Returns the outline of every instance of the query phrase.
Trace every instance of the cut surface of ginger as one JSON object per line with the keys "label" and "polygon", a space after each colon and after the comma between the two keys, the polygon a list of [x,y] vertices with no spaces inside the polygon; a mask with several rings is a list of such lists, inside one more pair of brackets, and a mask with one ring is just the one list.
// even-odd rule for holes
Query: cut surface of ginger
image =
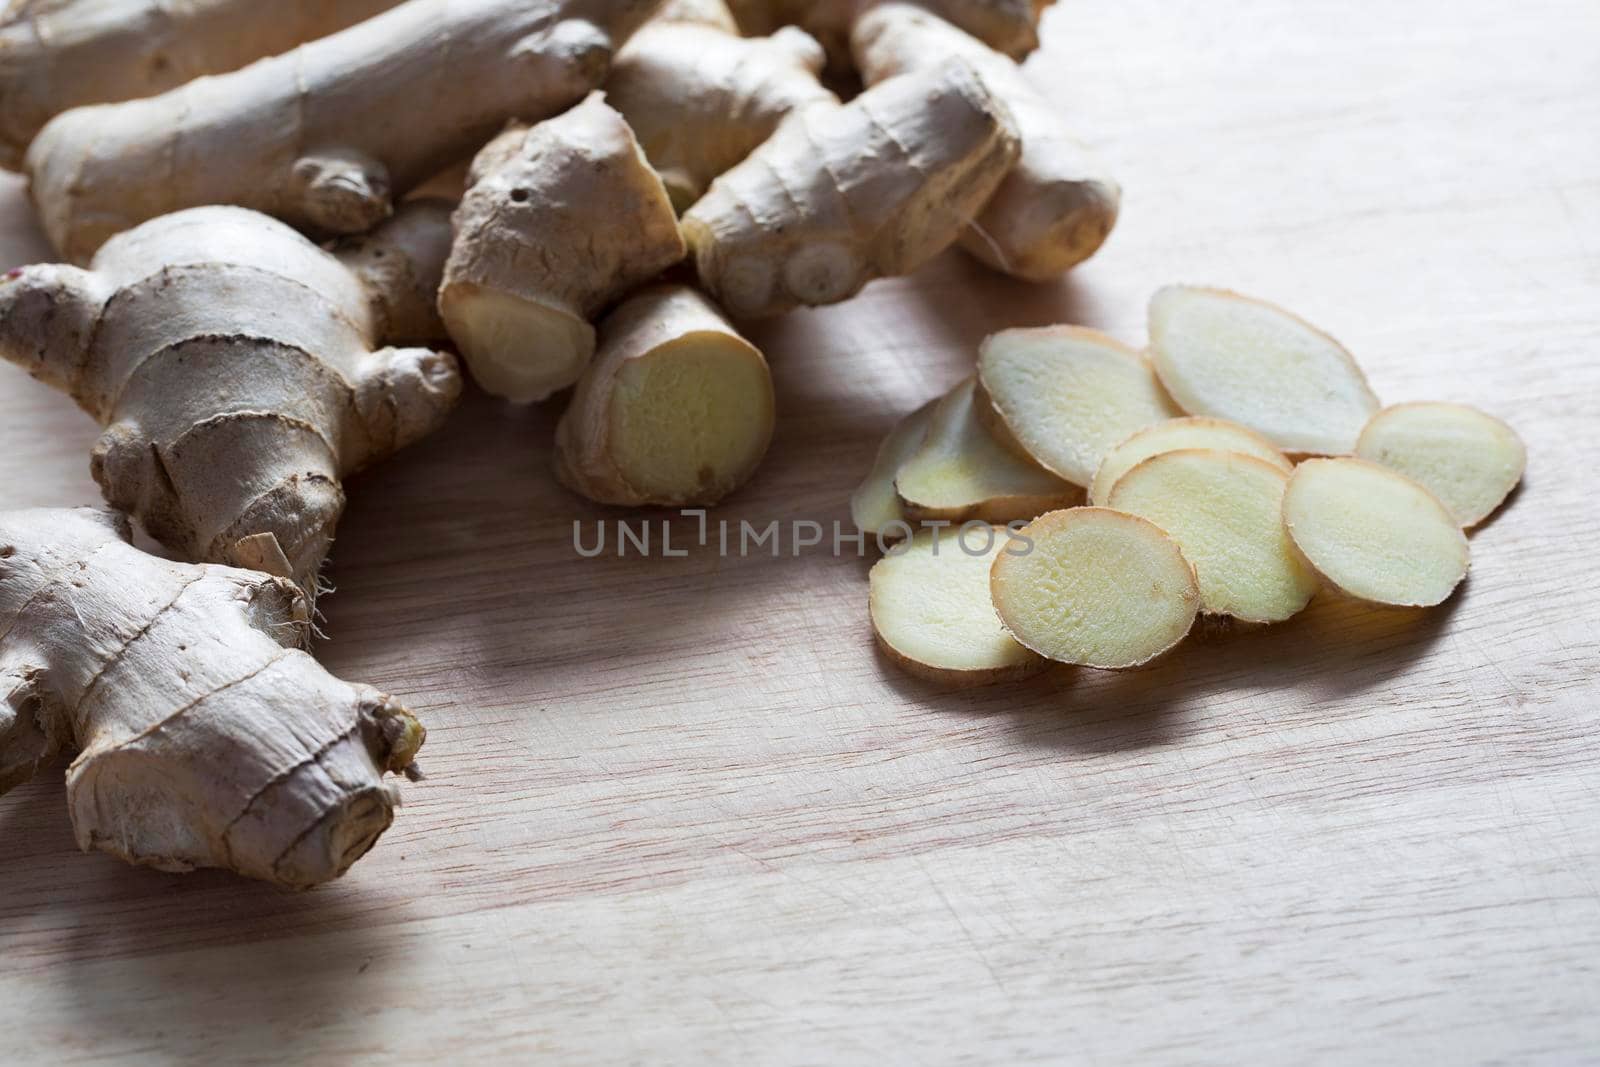
{"label": "cut surface of ginger", "polygon": [[1287,474],[1294,466],[1281,451],[1262,435],[1226,420],[1191,415],[1158,423],[1136,432],[1117,446],[1102,460],[1089,489],[1088,502],[1097,506],[1108,506],[1112,490],[1120,478],[1146,459],[1167,452],[1183,449],[1211,449],[1254,456],[1275,466]]}
{"label": "cut surface of ginger", "polygon": [[938,402],[930,416],[927,430],[919,447],[900,467],[895,479],[896,490],[908,519],[980,520],[1003,523],[1017,519],[1027,519],[1078,500],[1079,491],[1051,473],[1017,455],[995,440],[979,419],[975,404],[976,381],[969,377]]}
{"label": "cut surface of ginger", "polygon": [[462,283],[450,288],[440,297],[440,312],[452,337],[461,349],[473,376],[484,390],[522,404],[539,401],[573,384],[582,374],[595,350],[595,327],[567,310],[549,307],[536,301],[483,286]]}
{"label": "cut surface of ginger", "polygon": [[1048,470],[1077,486],[1088,487],[1105,454],[1137,430],[1180,414],[1163,390],[1154,373],[1139,353],[1097,331],[1071,326],[1009,329],[986,338],[980,350],[979,377],[993,408],[1018,445]]}
{"label": "cut surface of ginger", "polygon": [[1200,596],[1195,573],[1174,540],[1150,521],[1112,509],[1087,507],[1050,512],[1017,531],[1024,545],[997,555],[991,571],[991,592],[996,611],[1009,632],[1023,645],[1052,660],[1105,669],[1120,669],[1140,666],[1176,645],[1189,632],[1198,612]]}
{"label": "cut surface of ginger", "polygon": [[1380,406],[1355,360],[1337,341],[1279,307],[1222,290],[1175,286],[1158,290],[1149,307],[1150,354],[1154,368],[1171,397],[1188,413],[1227,419],[1260,432],[1286,452],[1341,456],[1351,452],[1363,427]]}
{"label": "cut surface of ginger", "polygon": [[852,495],[850,505],[852,520],[859,531],[875,534],[895,533],[905,537],[905,532],[893,524],[908,523],[895,487],[895,479],[902,466],[921,446],[933,414],[940,401],[936,398],[904,417],[881,443],[868,476]]}
{"label": "cut surface of ginger", "polygon": [[1518,435],[1505,422],[1469,406],[1446,403],[1410,403],[1388,407],[1372,418],[1358,440],[1355,454],[1409,477],[1429,490],[1447,507],[1463,527],[1473,527],[1494,512],[1520,481],[1526,465],[1526,448]]}
{"label": "cut surface of ginger", "polygon": [[1310,564],[1331,584],[1351,596],[1377,603],[1400,606],[1431,606],[1446,600],[1468,572],[1469,545],[1456,519],[1436,497],[1411,479],[1363,459],[1311,459],[1298,465],[1285,491],[1283,517],[1291,539]]}
{"label": "cut surface of ginger", "polygon": [[1029,673],[1045,665],[1042,659],[1019,644],[1002,627],[989,595],[991,563],[1013,543],[1005,528],[975,527],[919,532],[873,565],[869,579],[869,610],[877,640],[891,658],[914,674],[948,683],[979,684]]}
{"label": "cut surface of ginger", "polygon": [[1315,573],[1301,560],[1289,538],[1282,519],[1282,502],[1289,475],[1279,466],[1254,456],[1208,449],[1184,449],[1160,453],[1141,462],[1119,480],[1110,495],[1110,507],[1149,519],[1174,539],[1196,572],[1202,611],[1262,623],[1282,621],[1303,610],[1320,585]]}
{"label": "cut surface of ginger", "polygon": [[621,366],[611,399],[611,457],[622,477],[645,497],[667,501],[717,499],[745,482],[759,464],[769,443],[775,415],[772,383],[765,363],[754,349],[734,338],[709,331],[685,335]]}

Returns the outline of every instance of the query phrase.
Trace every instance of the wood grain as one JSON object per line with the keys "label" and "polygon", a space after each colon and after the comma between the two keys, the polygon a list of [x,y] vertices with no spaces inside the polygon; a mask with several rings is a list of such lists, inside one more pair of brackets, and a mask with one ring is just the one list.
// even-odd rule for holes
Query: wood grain
{"label": "wood grain", "polygon": [[[953,256],[836,309],[798,314],[753,332],[775,364],[782,424],[766,467],[713,518],[845,520],[847,495],[892,421],[967,373],[982,336],[1005,325],[1079,321],[1142,343],[1144,301],[1171,280],[1218,284],[1284,303],[1344,340],[1387,400],[1447,399],[1480,405],[1512,421],[1529,442],[1531,473],[1511,508],[1475,535],[1472,579],[1447,608],[1427,614],[1371,610],[1325,597],[1287,626],[1206,635],[1138,674],[1054,673],[1019,685],[952,694],[900,675],[872,650],[862,561],[812,550],[794,558],[577,559],[570,522],[610,514],[573,500],[550,477],[553,409],[512,410],[475,395],[446,432],[357,480],[334,559],[323,656],[335,671],[400,693],[430,724],[425,769],[390,835],[338,885],[296,896],[214,874],[167,877],[73,849],[57,769],[0,802],[0,1024],[7,1061],[83,1061],[121,1056],[238,1063],[480,1057],[571,1063],[1464,1062],[1571,1063],[1600,1056],[1600,621],[1593,469],[1600,374],[1600,9],[1590,0],[1409,0],[1362,10],[1334,0],[1248,0],[1206,5],[1070,0],[1053,11],[1031,72],[1126,182],[1125,218],[1103,254],[1058,286],[1018,287]],[[91,503],[88,419],[14,369],[0,367],[0,506]],[[43,257],[16,180],[0,187],[0,266]]]}

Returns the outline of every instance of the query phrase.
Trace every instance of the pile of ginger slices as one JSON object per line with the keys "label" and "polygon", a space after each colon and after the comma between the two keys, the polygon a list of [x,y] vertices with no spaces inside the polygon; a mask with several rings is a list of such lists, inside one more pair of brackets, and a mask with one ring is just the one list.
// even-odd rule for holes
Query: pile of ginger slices
{"label": "pile of ginger slices", "polygon": [[1495,511],[1520,481],[1527,461],[1523,442],[1505,422],[1468,406],[1431,402],[1382,407],[1353,357],[1336,340],[1277,306],[1222,290],[1174,285],[1156,292],[1149,306],[1149,349],[1142,353],[1094,330],[1071,326],[1005,330],[982,343],[975,375],[906,417],[887,437],[868,476],[850,500],[853,520],[886,551],[870,572],[869,610],[878,642],[892,660],[914,674],[959,686],[1027,675],[1052,661],[1110,670],[1139,667],[1178,645],[1202,615],[1267,625],[1292,618],[1322,589],[1375,604],[1419,608],[1441,604],[1458,588],[1470,565],[1467,532]]}

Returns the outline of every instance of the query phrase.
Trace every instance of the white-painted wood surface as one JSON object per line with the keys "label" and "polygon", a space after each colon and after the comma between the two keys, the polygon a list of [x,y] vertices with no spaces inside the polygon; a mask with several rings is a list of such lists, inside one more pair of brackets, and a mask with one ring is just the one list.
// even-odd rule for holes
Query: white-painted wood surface
{"label": "white-painted wood surface", "polygon": [[[563,493],[548,471],[554,410],[513,411],[474,395],[446,432],[352,483],[320,653],[336,671],[401,694],[429,723],[425,769],[388,837],[340,883],[298,896],[213,873],[166,877],[73,849],[57,767],[0,803],[0,1060],[88,1062],[120,1056],[234,1063],[501,1059],[558,1063],[1571,1063],[1600,1058],[1600,641],[1594,462],[1600,394],[1600,7],[1591,0],[1405,0],[1374,6],[1324,0],[1060,0],[1030,70],[1126,183],[1125,217],[1104,253],[1061,285],[1023,288],[949,255],[916,277],[874,285],[854,303],[754,329],[775,365],[782,424],[765,468],[713,518],[845,520],[847,495],[893,420],[964,375],[984,334],[1011,324],[1088,323],[1140,344],[1147,296],[1169,280],[1220,284],[1284,303],[1348,343],[1385,399],[1473,402],[1510,420],[1529,442],[1531,470],[1513,505],[1474,537],[1471,582],[1444,610],[1405,614],[1322,600],[1289,625],[1193,640],[1151,669],[1120,676],[1063,670],[1014,686],[953,693],[899,675],[871,647],[863,561],[811,550],[796,558],[577,559],[570,522],[608,515]],[[0,506],[92,503],[87,417],[13,368],[0,367]],[[0,267],[44,256],[17,181],[0,183]]]}

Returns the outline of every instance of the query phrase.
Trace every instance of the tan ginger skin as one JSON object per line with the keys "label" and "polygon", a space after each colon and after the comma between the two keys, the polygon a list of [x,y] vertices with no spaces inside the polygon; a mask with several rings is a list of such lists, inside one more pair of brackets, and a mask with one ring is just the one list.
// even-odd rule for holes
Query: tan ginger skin
{"label": "tan ginger skin", "polygon": [[539,401],[577,381],[595,351],[595,334],[589,320],[610,303],[684,258],[686,250],[666,189],[644,157],[627,123],[597,92],[568,112],[530,128],[511,128],[484,148],[473,163],[468,189],[454,215],[455,236],[437,306],[477,382],[489,392],[520,402]]}
{"label": "tan ginger skin", "polygon": [[769,37],[741,38],[721,0],[675,1],[637,32],[618,55],[606,86],[608,102],[625,116],[681,213],[700,198],[713,179],[738,163],[768,138],[788,114],[813,102],[838,103],[837,98],[817,81],[826,58],[815,40],[795,27],[780,27]]}
{"label": "tan ginger skin", "polygon": [[[729,5],[744,33],[755,35],[773,34],[783,25],[797,25],[821,42],[835,68],[847,68],[850,56],[849,40],[853,23],[880,0],[729,0]],[[1039,47],[1038,24],[1043,13],[1055,0],[919,0],[919,5],[1010,58],[1020,60]]]}
{"label": "tan ginger skin", "polygon": [[194,81],[155,97],[73,110],[56,117],[41,132],[26,155],[32,195],[46,233],[67,260],[82,264],[108,237],[160,215],[204,204],[228,204],[260,210],[309,233],[363,233],[390,215],[392,201],[485,144],[509,120],[537,121],[575,105],[604,80],[612,55],[661,0],[411,0],[358,25],[231,73]]}
{"label": "tan ginger skin", "polygon": [[[740,486],[753,474],[770,444],[775,418],[774,391],[762,353],[737,333],[706,296],[685,285],[664,285],[642,291],[620,305],[601,324],[601,350],[578,385],[556,435],[556,473],[565,486],[596,502],[626,506],[710,506]],[[650,390],[651,381],[664,381],[672,396]]]}
{"label": "tan ginger skin", "polygon": [[960,56],[981,72],[989,86],[1010,110],[1022,140],[1022,157],[960,239],[961,248],[988,266],[1029,281],[1044,281],[1059,275],[1097,252],[1115,224],[1120,206],[1120,189],[1084,146],[1067,134],[1054,106],[1033,87],[1016,63],[914,3],[882,3],[871,7],[855,24],[852,41],[856,63],[868,85],[925,66],[943,56]]}
{"label": "tan ginger skin", "polygon": [[[89,271],[59,264],[20,268],[0,278],[0,355],[69,394],[106,429],[93,450],[91,469],[108,503],[136,517],[150,534],[186,559],[250,567],[290,577],[311,591],[344,504],[340,479],[439,427],[460,394],[460,377],[453,356],[421,347],[382,347],[412,330],[436,330],[427,297],[448,241],[448,210],[435,202],[413,202],[383,228],[335,256],[274,219],[235,207],[198,208],[153,220],[106,243]],[[399,263],[412,254],[434,256],[432,263]]]}
{"label": "tan ginger skin", "polygon": [[18,0],[7,9],[0,27],[0,156],[0,168],[17,169],[33,136],[54,116],[73,107],[139,98],[167,91],[203,75],[223,73],[346,28],[396,5],[400,0],[196,0],[175,4],[169,0]]}
{"label": "tan ginger skin", "polygon": [[824,305],[848,299],[873,279],[909,273],[949,246],[995,190],[1018,158],[1019,144],[1012,118],[974,67],[959,59],[881,82],[845,105],[813,104],[795,112],[772,137],[719,179],[682,219],[701,283],[736,319],[774,315],[800,305]]}
{"label": "tan ginger skin", "polygon": [[426,732],[408,710],[377,690],[339,680],[294,646],[309,627],[309,606],[288,580],[233,568],[176,563],[145,554],[127,543],[126,520],[105,511],[40,509],[0,513],[0,793],[19,785],[62,748],[80,750],[66,774],[68,804],[77,844],[169,872],[216,866],[299,889],[337,877],[370,848],[392,820],[398,792],[382,780],[386,772],[409,771]]}

